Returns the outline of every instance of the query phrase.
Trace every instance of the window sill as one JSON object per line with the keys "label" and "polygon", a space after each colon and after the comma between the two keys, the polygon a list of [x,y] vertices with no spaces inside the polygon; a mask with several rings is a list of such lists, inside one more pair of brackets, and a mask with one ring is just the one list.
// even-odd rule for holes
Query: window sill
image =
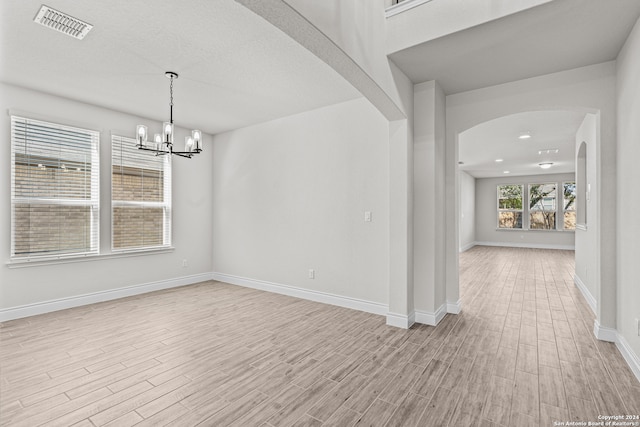
{"label": "window sill", "polygon": [[504,228],[496,228],[496,231],[518,232],[534,232],[555,233],[573,233],[576,231],[574,230],[556,230],[534,229],[524,229],[510,228],[512,229]]}
{"label": "window sill", "polygon": [[153,255],[172,252],[176,249],[173,247],[164,247],[162,248],[125,251],[120,251],[107,254],[89,255],[85,255],[62,257],[41,258],[39,259],[10,260],[5,264],[9,268],[21,268],[63,264],[91,261],[96,261],[139,256]]}

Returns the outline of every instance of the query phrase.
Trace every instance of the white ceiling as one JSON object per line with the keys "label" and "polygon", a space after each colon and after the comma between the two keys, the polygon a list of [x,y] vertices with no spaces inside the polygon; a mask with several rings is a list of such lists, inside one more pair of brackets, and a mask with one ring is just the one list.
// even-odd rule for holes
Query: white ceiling
{"label": "white ceiling", "polygon": [[160,121],[168,120],[168,81],[164,75],[164,71],[176,71],[180,76],[174,85],[174,118],[177,125],[217,133],[360,97],[360,93],[327,65],[266,21],[232,0],[184,0],[178,1],[130,0],[91,1],[83,0],[48,0],[46,5],[95,25],[87,37],[80,41],[34,23],[33,19],[43,0],[0,0],[0,50],[2,57],[0,68],[0,81],[34,89]]}
{"label": "white ceiling", "polygon": [[640,0],[555,0],[548,3],[484,24],[399,51],[390,55],[391,59],[405,72],[414,83],[435,80],[440,83],[446,94],[451,94],[594,64],[614,60],[640,14]]}
{"label": "white ceiling", "polygon": [[[83,0],[49,0],[47,5],[94,24],[94,28],[82,42],[35,24],[33,19],[43,0],[0,0],[0,81],[11,83],[161,121],[168,119],[168,82],[163,73],[168,70],[181,73],[175,84],[175,120],[177,125],[217,133],[360,97],[360,93],[327,65],[266,21],[232,0],[184,0],[180,1],[128,0],[91,1]],[[391,58],[416,82],[437,79],[448,94],[614,59],[640,13],[640,0],[555,0],[544,5],[395,53]],[[466,163],[460,168],[477,177],[496,176],[508,167],[512,174],[540,173],[537,149],[562,148],[550,172],[573,171],[573,136],[582,118],[573,113],[558,112],[512,116],[481,125],[461,135],[460,160]],[[523,129],[530,130],[535,137],[523,144],[512,136]],[[498,152],[506,160],[497,170],[494,161]]]}
{"label": "white ceiling", "polygon": [[[459,160],[465,164],[459,164],[459,169],[477,178],[549,174],[556,173],[575,173],[575,135],[585,117],[584,113],[568,111],[537,111],[511,115],[480,124],[464,132],[459,135]],[[538,154],[538,150],[558,149],[558,154]],[[544,162],[552,162],[553,166],[545,171],[537,165]],[[522,140],[517,137],[524,132],[530,132],[531,138]],[[496,159],[504,159],[499,163],[495,162]],[[505,170],[511,173],[504,174]]]}

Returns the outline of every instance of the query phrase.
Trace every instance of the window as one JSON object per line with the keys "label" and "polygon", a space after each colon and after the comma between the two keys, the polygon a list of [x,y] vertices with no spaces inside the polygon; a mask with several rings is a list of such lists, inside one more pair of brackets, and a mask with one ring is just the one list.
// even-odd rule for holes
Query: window
{"label": "window", "polygon": [[97,254],[99,250],[99,132],[14,116],[11,116],[11,259],[28,259],[41,257],[58,257]]}
{"label": "window", "polygon": [[112,135],[112,251],[133,250],[166,247],[171,245],[171,156],[157,156],[138,150],[134,139]]}
{"label": "window", "polygon": [[498,185],[498,228],[507,229],[522,229],[523,203],[523,185]]}
{"label": "window", "polygon": [[566,230],[575,230],[576,226],[576,182],[564,182],[563,185],[563,228]]}
{"label": "window", "polygon": [[556,227],[556,183],[547,183],[543,184],[529,184],[529,228],[540,230],[554,230]]}

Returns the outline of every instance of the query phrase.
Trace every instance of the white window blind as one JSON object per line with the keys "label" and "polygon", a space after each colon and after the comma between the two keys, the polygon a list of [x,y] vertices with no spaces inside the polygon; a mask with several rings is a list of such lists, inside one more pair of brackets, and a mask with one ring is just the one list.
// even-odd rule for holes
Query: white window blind
{"label": "white window blind", "polygon": [[99,132],[15,116],[11,116],[11,234],[11,258],[26,260],[33,258],[61,257],[97,254],[99,249]]}
{"label": "white window blind", "polygon": [[112,251],[139,250],[171,246],[171,158],[167,155],[159,156],[137,149],[135,139],[112,135]]}

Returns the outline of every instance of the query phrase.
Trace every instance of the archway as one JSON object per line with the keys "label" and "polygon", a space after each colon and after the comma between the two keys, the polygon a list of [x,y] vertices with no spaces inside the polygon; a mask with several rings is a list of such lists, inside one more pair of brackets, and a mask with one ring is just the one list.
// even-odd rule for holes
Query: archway
{"label": "archway", "polygon": [[595,284],[595,295],[598,302],[595,329],[596,337],[609,340],[607,331],[615,329],[615,222],[602,223],[600,213],[604,206],[615,206],[615,174],[605,173],[599,171],[615,170],[615,144],[609,143],[615,140],[615,106],[610,100],[611,94],[615,93],[614,81],[609,76],[615,74],[615,70],[604,64],[586,69],[579,69],[454,95],[447,96],[446,192],[457,196],[445,200],[448,221],[446,225],[446,281],[447,301],[455,301],[459,299],[459,188],[458,166],[459,156],[459,134],[487,121],[514,114],[533,111],[569,111],[590,113],[595,131],[594,140],[589,145],[588,166],[593,173],[588,234],[595,236],[594,259],[591,276]]}

